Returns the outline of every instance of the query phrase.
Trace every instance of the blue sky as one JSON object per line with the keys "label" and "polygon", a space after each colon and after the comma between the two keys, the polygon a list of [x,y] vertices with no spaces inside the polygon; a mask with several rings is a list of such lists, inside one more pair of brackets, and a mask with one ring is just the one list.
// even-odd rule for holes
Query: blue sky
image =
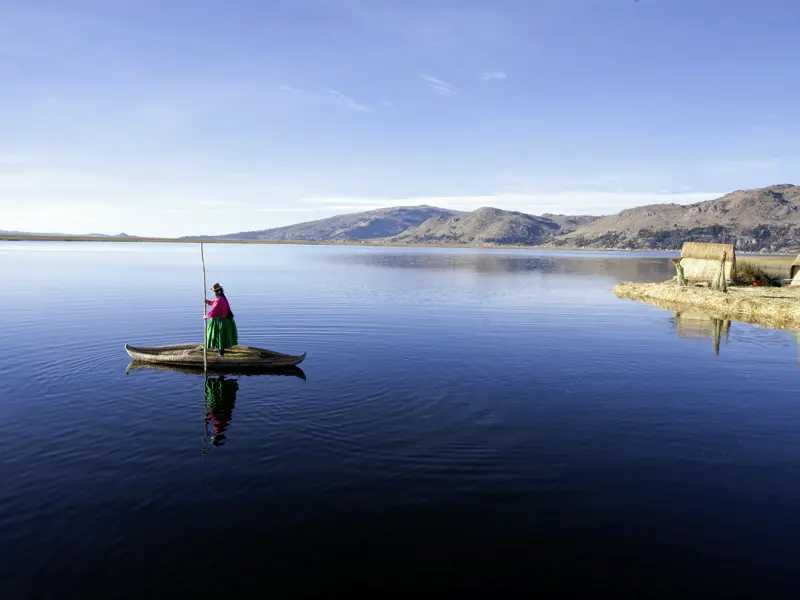
{"label": "blue sky", "polygon": [[0,229],[162,235],[209,234],[266,228],[382,206],[424,204],[471,210],[485,205],[534,213],[609,214],[641,203],[698,201],[737,189],[796,182],[800,170],[799,123],[800,53],[797,48],[800,1],[786,0],[234,0],[0,0]]}

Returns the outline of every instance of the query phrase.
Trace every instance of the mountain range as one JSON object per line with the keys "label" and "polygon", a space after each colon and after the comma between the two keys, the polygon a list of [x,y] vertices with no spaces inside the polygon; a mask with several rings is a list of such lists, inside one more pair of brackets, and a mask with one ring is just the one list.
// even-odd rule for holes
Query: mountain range
{"label": "mountain range", "polygon": [[603,216],[544,214],[539,216],[487,207],[468,212],[434,207],[425,205],[388,208],[343,215],[277,228],[201,237],[189,236],[180,239],[199,239],[328,242],[350,242],[408,244],[436,244],[482,246],[505,245],[568,248],[652,250],[678,250],[685,241],[734,243],[737,249],[744,252],[797,253],[800,248],[800,186],[785,184],[762,188],[736,191],[716,199],[687,205],[675,204],[652,204],[625,210],[615,215]]}
{"label": "mountain range", "polygon": [[352,242],[469,245],[511,245],[608,249],[677,250],[686,241],[734,243],[739,250],[749,252],[797,252],[800,247],[800,186],[785,184],[756,189],[736,191],[716,199],[687,205],[673,204],[656,204],[637,207],[609,216],[577,216],[545,214],[539,216],[487,207],[468,212],[425,206],[395,207],[344,215],[278,228],[217,236],[223,239],[334,242]]}

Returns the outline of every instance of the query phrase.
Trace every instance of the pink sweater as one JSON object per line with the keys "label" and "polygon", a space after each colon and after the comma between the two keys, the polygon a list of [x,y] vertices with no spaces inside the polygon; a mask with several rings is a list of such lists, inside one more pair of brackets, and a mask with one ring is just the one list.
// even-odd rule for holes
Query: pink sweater
{"label": "pink sweater", "polygon": [[229,310],[229,304],[227,300],[224,296],[222,296],[211,302],[211,307],[207,314],[208,318],[224,318],[228,316]]}

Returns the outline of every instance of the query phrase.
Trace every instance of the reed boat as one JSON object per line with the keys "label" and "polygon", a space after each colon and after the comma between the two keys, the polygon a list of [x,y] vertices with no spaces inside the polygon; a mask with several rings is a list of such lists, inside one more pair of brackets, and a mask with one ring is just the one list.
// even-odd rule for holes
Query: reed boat
{"label": "reed boat", "polygon": [[[275,369],[298,366],[307,357],[305,352],[301,355],[291,355],[249,346],[234,346],[225,350],[224,356],[219,356],[216,350],[209,349],[206,354],[207,366],[210,371],[219,368],[228,369]],[[202,344],[190,343],[177,345],[142,347],[136,347],[126,344],[125,350],[135,363],[155,365],[167,365],[204,368],[204,353]]]}

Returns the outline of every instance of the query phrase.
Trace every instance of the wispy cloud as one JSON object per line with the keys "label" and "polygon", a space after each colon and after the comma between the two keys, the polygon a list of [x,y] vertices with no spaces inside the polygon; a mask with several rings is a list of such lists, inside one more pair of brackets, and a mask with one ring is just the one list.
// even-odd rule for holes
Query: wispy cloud
{"label": "wispy cloud", "polygon": [[317,210],[315,207],[305,207],[299,206],[297,207],[267,207],[257,208],[253,209],[253,212],[260,213],[300,213],[311,212]]}
{"label": "wispy cloud", "polygon": [[201,200],[197,202],[197,206],[206,209],[224,209],[237,208],[245,206],[245,202],[234,200],[229,200]]}
{"label": "wispy cloud", "polygon": [[311,101],[318,102],[324,102],[346,108],[353,111],[370,113],[375,112],[375,109],[358,101],[338,90],[330,88],[320,91],[308,90],[288,85],[279,85],[278,88],[282,91],[302,96]]}
{"label": "wispy cloud", "polygon": [[280,84],[276,88],[284,92],[303,95],[311,93],[303,89],[288,85],[284,84]]}
{"label": "wispy cloud", "polygon": [[322,195],[320,196],[310,196],[299,199],[299,203],[303,204],[321,206],[346,204],[370,207],[375,206],[391,206],[391,203],[397,201],[397,197],[391,196],[378,196],[366,197],[333,195]]}
{"label": "wispy cloud", "polygon": [[507,74],[502,71],[486,71],[480,74],[480,79],[484,81],[502,80],[507,78]]}
{"label": "wispy cloud", "polygon": [[333,89],[329,89],[325,92],[329,98],[335,102],[351,110],[361,112],[374,112],[374,109],[358,102],[352,98],[337,90]]}
{"label": "wispy cloud", "polygon": [[425,81],[429,86],[432,89],[439,95],[447,97],[452,96],[455,92],[454,86],[451,84],[440,79],[426,75],[422,75],[421,79]]}
{"label": "wispy cloud", "polygon": [[25,155],[9,154],[4,154],[0,153],[0,165],[18,165],[25,164],[31,162],[31,158]]}

